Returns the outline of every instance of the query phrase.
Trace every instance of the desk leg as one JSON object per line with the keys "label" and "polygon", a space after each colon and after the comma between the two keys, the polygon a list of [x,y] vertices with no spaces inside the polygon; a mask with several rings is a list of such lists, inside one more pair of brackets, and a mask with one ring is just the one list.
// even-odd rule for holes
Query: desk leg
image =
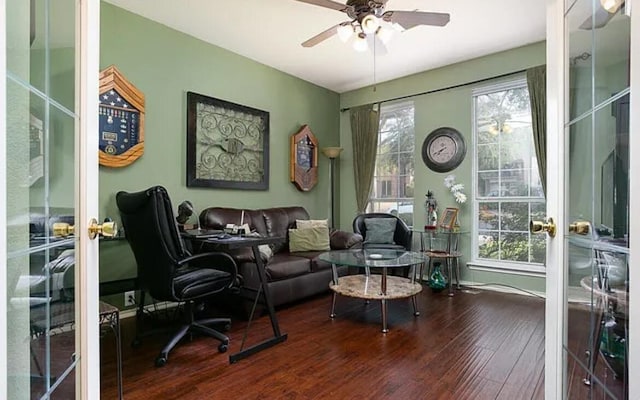
{"label": "desk leg", "polygon": [[[250,347],[243,349],[236,353],[230,355],[229,359],[230,363],[234,363],[264,349],[271,347],[276,344],[286,341],[287,337],[287,334],[281,334],[274,307],[272,303],[267,281],[264,265],[259,251],[258,246],[252,246],[252,249],[256,263],[258,273],[264,301],[268,311],[274,335],[273,337]],[[248,328],[253,317],[253,312],[248,323],[247,328]]]}

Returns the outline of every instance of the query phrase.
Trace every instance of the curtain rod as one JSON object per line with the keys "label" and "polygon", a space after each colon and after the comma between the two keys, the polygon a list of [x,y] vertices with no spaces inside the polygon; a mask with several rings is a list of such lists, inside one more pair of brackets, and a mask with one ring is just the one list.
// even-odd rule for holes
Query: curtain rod
{"label": "curtain rod", "polygon": [[[464,83],[454,85],[442,88],[434,89],[418,93],[397,97],[376,102],[376,104],[380,104],[393,101],[406,99],[408,98],[430,94],[466,86],[481,83],[492,80],[498,79],[509,76],[522,73],[527,71],[527,69],[522,69],[520,70],[514,71],[491,77],[484,78]],[[340,109],[341,112],[349,111],[352,108],[350,107]]]}

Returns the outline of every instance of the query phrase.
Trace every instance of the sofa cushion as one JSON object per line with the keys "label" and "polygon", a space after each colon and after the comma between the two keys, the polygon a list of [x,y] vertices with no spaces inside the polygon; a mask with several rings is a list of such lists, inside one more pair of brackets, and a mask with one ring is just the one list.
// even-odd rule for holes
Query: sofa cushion
{"label": "sofa cushion", "polygon": [[269,281],[285,279],[305,274],[311,272],[311,262],[308,258],[295,256],[285,252],[286,253],[281,253],[275,254],[271,261],[266,266],[266,271]]}
{"label": "sofa cushion", "polygon": [[283,241],[270,245],[274,253],[277,253],[286,249],[287,241],[286,239],[289,227],[289,221],[287,213],[282,209],[276,208],[262,210],[268,237],[281,236],[285,238]]}
{"label": "sofa cushion", "polygon": [[289,252],[314,251],[325,251],[330,250],[329,235],[329,231],[327,227],[314,227],[316,228],[294,229],[289,229]]}
{"label": "sofa cushion", "polygon": [[296,222],[296,226],[298,229],[302,229],[319,227],[323,227],[328,228],[328,221],[327,219],[319,220],[303,220],[297,219]]}
{"label": "sofa cushion", "polygon": [[366,236],[366,243],[387,244],[394,244],[393,238],[396,227],[396,223],[395,219],[389,218],[367,218],[365,221],[367,231]]}

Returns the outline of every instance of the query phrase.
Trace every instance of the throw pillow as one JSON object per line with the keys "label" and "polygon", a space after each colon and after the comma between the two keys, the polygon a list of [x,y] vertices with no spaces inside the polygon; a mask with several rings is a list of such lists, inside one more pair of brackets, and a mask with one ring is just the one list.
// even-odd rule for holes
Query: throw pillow
{"label": "throw pillow", "polygon": [[319,227],[327,227],[328,229],[328,221],[327,219],[321,220],[303,220],[297,219],[296,222],[296,227],[299,229],[303,229]]}
{"label": "throw pillow", "polygon": [[365,239],[365,243],[388,244],[395,244],[393,239],[396,226],[396,218],[367,218],[365,221],[366,230]]}
{"label": "throw pillow", "polygon": [[326,251],[330,250],[329,235],[329,230],[325,227],[314,227],[316,228],[296,229],[289,229],[289,252],[316,251]]}

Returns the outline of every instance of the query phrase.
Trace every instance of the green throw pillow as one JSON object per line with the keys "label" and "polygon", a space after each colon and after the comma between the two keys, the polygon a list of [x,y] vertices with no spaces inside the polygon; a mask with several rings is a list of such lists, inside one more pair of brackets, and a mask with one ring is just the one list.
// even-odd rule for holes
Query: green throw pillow
{"label": "green throw pillow", "polygon": [[326,251],[330,250],[329,233],[329,229],[326,227],[313,227],[315,228],[295,229],[289,229],[289,248],[290,252],[315,251]]}
{"label": "green throw pillow", "polygon": [[395,244],[393,239],[396,226],[396,218],[367,218],[365,220],[366,232],[365,243],[386,244]]}

